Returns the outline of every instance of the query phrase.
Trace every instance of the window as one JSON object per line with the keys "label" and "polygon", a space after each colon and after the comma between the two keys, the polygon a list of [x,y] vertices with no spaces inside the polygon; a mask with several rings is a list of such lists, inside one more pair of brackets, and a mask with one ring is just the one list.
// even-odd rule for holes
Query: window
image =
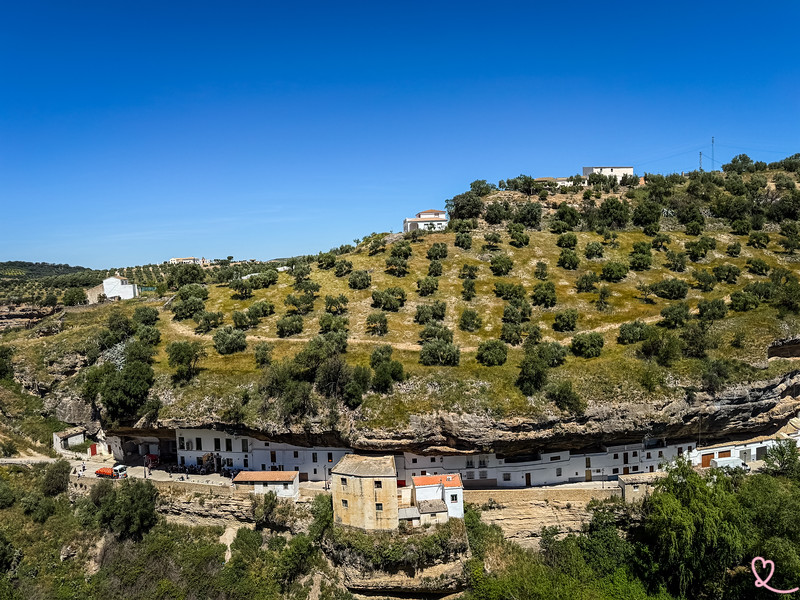
{"label": "window", "polygon": [[692,452],[692,448],[693,448],[692,446],[688,446],[687,448],[687,452]]}
{"label": "window", "polygon": [[663,458],[663,451],[660,450],[658,453],[658,457],[661,458]]}
{"label": "window", "polygon": [[618,453],[614,453],[613,457],[615,460],[619,458],[619,454]]}
{"label": "window", "polygon": [[345,477],[341,477],[343,478],[340,478],[342,487],[343,486],[347,486],[347,479]]}
{"label": "window", "polygon": [[649,452],[646,453],[646,458],[649,459],[651,458],[651,453]]}
{"label": "window", "polygon": [[562,468],[557,468],[556,471],[556,475],[557,477],[561,477],[562,475]]}
{"label": "window", "polygon": [[228,438],[226,438],[225,443],[225,448],[226,452],[232,452],[232,439]]}
{"label": "window", "polygon": [[231,467],[233,466],[233,459],[231,458],[227,458],[226,461],[226,466]]}
{"label": "window", "polygon": [[376,506],[376,511],[380,512],[383,511],[383,504],[381,503],[376,503],[375,508]]}
{"label": "window", "polygon": [[328,452],[330,453],[327,453],[327,462],[329,463],[333,462],[333,456],[332,452]]}
{"label": "window", "polygon": [[633,451],[632,454],[633,457],[637,457],[638,456],[638,452],[637,451]]}
{"label": "window", "polygon": [[244,467],[247,468],[249,467],[249,464],[248,457],[244,457]]}
{"label": "window", "polygon": [[590,468],[591,466],[591,458],[587,456],[585,459],[585,466],[586,468]]}
{"label": "window", "polygon": [[479,479],[487,479],[488,477],[488,472],[486,471],[479,471]]}
{"label": "window", "polygon": [[270,451],[270,461],[271,463],[275,463],[276,461],[276,452],[274,451]]}
{"label": "window", "polygon": [[293,451],[293,458],[298,458],[299,456],[299,452],[297,451]]}
{"label": "window", "polygon": [[467,471],[466,474],[466,479],[470,479],[470,480],[475,478],[475,474],[474,471]]}
{"label": "window", "polygon": [[382,489],[382,481],[376,480],[374,483],[375,490],[376,489]]}
{"label": "window", "polygon": [[630,469],[634,472],[635,472],[639,470],[638,466],[634,466]]}
{"label": "window", "polygon": [[317,468],[314,468],[313,470],[313,474],[316,475],[317,475]]}
{"label": "window", "polygon": [[416,464],[417,462],[417,458],[412,458],[412,464]]}
{"label": "window", "polygon": [[316,463],[317,461],[318,463],[318,456],[316,452],[313,452],[312,455],[312,462]]}
{"label": "window", "polygon": [[683,455],[683,447],[678,447],[678,454],[679,456]]}
{"label": "window", "polygon": [[294,469],[294,471],[299,471],[299,466],[295,466]]}
{"label": "window", "polygon": [[486,457],[479,457],[479,468],[486,468],[487,466],[487,461]]}
{"label": "window", "polygon": [[265,447],[269,447],[270,443],[269,445],[269,442],[265,442],[264,445]]}
{"label": "window", "polygon": [[264,471],[266,470],[266,466],[265,464],[261,464],[261,470]]}
{"label": "window", "polygon": [[509,473],[503,473],[503,481],[511,481],[511,474]]}
{"label": "window", "polygon": [[431,463],[435,463],[436,460],[435,457],[431,457],[430,460]]}
{"label": "window", "polygon": [[179,437],[178,440],[178,445],[179,449],[184,450],[185,448],[185,441],[184,437]]}
{"label": "window", "polygon": [[342,499],[342,507],[344,508],[348,508],[348,500],[344,499]]}
{"label": "window", "polygon": [[474,459],[470,457],[466,459],[466,468],[474,468]]}
{"label": "window", "polygon": [[214,451],[218,451],[217,452],[221,450],[221,442],[220,438],[214,438]]}
{"label": "window", "polygon": [[283,488],[284,490],[288,490],[289,486],[289,484],[287,483],[283,483]]}
{"label": "window", "polygon": [[185,457],[183,456],[180,457],[180,462],[181,466],[185,466]]}
{"label": "window", "polygon": [[198,451],[202,451],[202,439],[203,438],[197,437],[195,442],[196,450]]}
{"label": "window", "polygon": [[242,439],[241,442],[241,450],[243,453],[247,453],[249,451],[248,446],[248,439]]}
{"label": "window", "polygon": [[427,475],[427,471],[426,470],[422,470],[421,472],[421,476],[425,476]]}
{"label": "window", "polygon": [[456,494],[451,494],[450,497],[450,502],[453,503],[457,503],[458,499],[458,495]]}
{"label": "window", "polygon": [[551,456],[550,459],[550,461],[559,461],[561,459],[560,456]]}
{"label": "window", "polygon": [[612,470],[612,474],[618,474],[619,472],[619,468],[613,468]]}

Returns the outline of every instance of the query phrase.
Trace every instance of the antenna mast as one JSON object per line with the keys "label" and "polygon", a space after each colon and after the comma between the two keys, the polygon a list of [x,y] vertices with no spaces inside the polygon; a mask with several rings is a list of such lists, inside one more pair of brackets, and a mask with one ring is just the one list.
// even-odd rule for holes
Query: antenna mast
{"label": "antenna mast", "polygon": [[703,171],[702,162],[702,151],[700,151],[699,156],[699,170],[702,174]]}
{"label": "antenna mast", "polygon": [[712,170],[716,170],[715,164],[714,153],[714,148],[715,140],[713,135],[712,137]]}

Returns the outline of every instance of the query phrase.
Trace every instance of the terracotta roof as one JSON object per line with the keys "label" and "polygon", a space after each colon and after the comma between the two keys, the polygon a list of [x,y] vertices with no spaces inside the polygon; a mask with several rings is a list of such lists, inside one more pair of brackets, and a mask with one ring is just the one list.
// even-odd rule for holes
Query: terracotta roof
{"label": "terracotta roof", "polygon": [[417,213],[418,215],[432,213],[442,213],[446,212],[445,210],[431,209],[423,211],[422,211],[419,213]]}
{"label": "terracotta roof", "polygon": [[376,457],[372,456],[361,456],[353,454],[346,454],[334,467],[330,473],[341,475],[348,475],[362,477],[396,477],[395,459],[391,456]]}
{"label": "terracotta roof", "polygon": [[424,476],[420,476],[412,477],[412,482],[415,487],[420,487],[434,485],[442,485],[446,488],[458,488],[463,487],[460,475],[461,474],[456,473],[450,474]]}
{"label": "terracotta roof", "polygon": [[418,502],[418,509],[421,514],[429,514],[434,513],[447,512],[447,506],[444,501],[439,499],[433,500],[426,500]]}
{"label": "terracotta roof", "polygon": [[236,483],[277,482],[293,482],[300,474],[296,471],[241,471],[236,476],[232,482]]}
{"label": "terracotta roof", "polygon": [[410,222],[426,222],[443,221],[447,221],[447,218],[429,217],[427,218],[409,218],[405,219],[405,221]]}

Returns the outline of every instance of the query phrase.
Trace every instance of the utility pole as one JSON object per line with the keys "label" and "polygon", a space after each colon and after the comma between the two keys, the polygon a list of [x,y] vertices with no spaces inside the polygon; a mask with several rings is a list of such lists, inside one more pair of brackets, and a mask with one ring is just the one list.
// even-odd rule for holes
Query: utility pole
{"label": "utility pole", "polygon": [[700,151],[699,156],[699,170],[702,174],[703,171],[702,162],[702,151]]}
{"label": "utility pole", "polygon": [[715,143],[714,136],[712,136],[712,171],[716,170],[715,161],[715,155],[714,151],[715,149],[714,147]]}

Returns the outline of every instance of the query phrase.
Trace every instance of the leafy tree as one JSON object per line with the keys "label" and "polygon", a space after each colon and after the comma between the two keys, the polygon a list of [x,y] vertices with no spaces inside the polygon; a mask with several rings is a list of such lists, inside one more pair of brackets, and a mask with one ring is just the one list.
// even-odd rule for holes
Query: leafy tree
{"label": "leafy tree", "polygon": [[458,276],[462,279],[476,279],[478,272],[478,265],[473,265],[463,264]]}
{"label": "leafy tree", "polygon": [[154,326],[158,320],[159,316],[158,310],[154,308],[146,306],[139,306],[134,310],[133,317],[134,322],[140,325]]}
{"label": "leafy tree", "polygon": [[629,258],[629,265],[631,270],[640,271],[648,270],[652,265],[652,255],[649,253],[643,253],[633,252]]}
{"label": "leafy tree", "polygon": [[665,234],[659,234],[654,236],[651,242],[651,245],[654,250],[661,251],[665,250],[667,245],[671,242],[671,238]]}
{"label": "leafy tree", "polygon": [[534,354],[543,360],[545,365],[549,367],[554,368],[561,365],[565,362],[567,353],[567,348],[556,342],[548,342],[546,343],[537,343],[532,351]]}
{"label": "leafy tree", "polygon": [[526,353],[519,367],[520,373],[516,381],[516,385],[525,396],[531,396],[543,389],[546,384],[548,367],[544,360],[537,355],[532,353]]}
{"label": "leafy tree", "polygon": [[513,262],[510,257],[504,254],[499,254],[492,257],[490,264],[490,269],[494,275],[499,276],[507,275],[513,267]]}
{"label": "leafy tree", "polygon": [[279,337],[287,337],[301,333],[303,330],[303,318],[298,314],[293,315],[287,315],[276,322],[276,332]]}
{"label": "leafy tree", "polygon": [[462,299],[466,301],[470,301],[474,298],[476,294],[475,289],[475,281],[472,279],[464,279],[462,286]]}
{"label": "leafy tree", "polygon": [[429,263],[428,272],[428,277],[440,277],[443,272],[443,266],[441,261],[438,260],[434,260]]}
{"label": "leafy tree", "polygon": [[574,249],[577,245],[577,237],[573,232],[568,232],[559,236],[556,242],[557,247],[566,248]]}
{"label": "leafy tree", "polygon": [[190,381],[198,372],[198,364],[201,358],[208,356],[200,341],[176,341],[167,345],[166,350],[168,357],[168,363],[170,367],[176,368],[175,378],[179,381]]}
{"label": "leafy tree", "polygon": [[669,367],[681,356],[682,350],[682,345],[680,340],[671,331],[660,328],[651,328],[648,335],[642,344],[640,351],[642,356],[647,359],[655,359],[658,364],[665,367]]}
{"label": "leafy tree", "polygon": [[701,291],[706,292],[712,291],[717,282],[717,278],[710,272],[706,270],[698,270],[693,271],[693,276],[697,286]]}
{"label": "leafy tree", "polygon": [[345,313],[347,310],[348,300],[347,296],[341,294],[338,296],[325,295],[325,309],[326,313],[337,315]]}
{"label": "leafy tree", "polygon": [[599,333],[595,332],[581,333],[575,335],[572,340],[570,348],[574,355],[586,358],[593,358],[599,356],[604,344],[603,336]]}
{"label": "leafy tree", "polygon": [[198,298],[204,301],[208,298],[209,292],[207,288],[202,285],[195,283],[189,283],[191,284],[186,284],[180,287],[177,292],[177,298],[184,302],[190,298]]}
{"label": "leafy tree", "polygon": [[0,346],[0,380],[9,380],[13,379],[14,371],[12,360],[14,349],[8,346]]}
{"label": "leafy tree", "polygon": [[140,540],[158,521],[156,510],[158,491],[150,481],[135,479],[126,479],[117,487],[112,487],[101,500],[98,512],[100,523],[112,531],[121,539],[127,539]]}
{"label": "leafy tree", "polygon": [[470,250],[472,246],[472,236],[468,233],[457,233],[454,244],[456,247],[461,248],[465,250]]}
{"label": "leafy tree", "polygon": [[476,358],[479,363],[485,366],[499,366],[504,364],[507,359],[507,346],[501,340],[488,340],[483,342],[479,345]]}
{"label": "leafy tree", "polygon": [[637,205],[632,214],[632,221],[634,225],[641,227],[645,227],[656,224],[660,221],[662,209],[660,203],[650,200],[644,200]]}
{"label": "leafy tree", "polygon": [[194,283],[199,284],[204,282],[206,277],[205,272],[200,265],[194,264],[184,264],[175,266],[171,269],[167,279],[167,286],[172,289],[177,289],[185,285]]}
{"label": "leafy tree", "polygon": [[532,297],[532,301],[534,305],[541,306],[548,308],[555,306],[556,302],[556,295],[555,284],[549,281],[545,281],[534,286]]}
{"label": "leafy tree", "polygon": [[787,254],[793,254],[800,246],[800,232],[796,221],[785,221],[781,226],[781,237],[778,243],[783,247]]}
{"label": "leafy tree", "polygon": [[738,278],[741,274],[741,270],[737,266],[729,264],[724,264],[715,267],[712,269],[715,279],[721,283],[733,284],[737,283]]}
{"label": "leafy tree", "polygon": [[152,367],[145,363],[134,361],[125,364],[121,370],[108,372],[102,384],[101,391],[103,403],[111,420],[116,421],[134,416],[144,404],[150,389],[154,381],[154,375]]}
{"label": "leafy tree", "polygon": [[574,331],[576,327],[579,314],[577,310],[573,309],[567,309],[561,312],[556,313],[553,328],[554,330],[562,332],[569,331]]}
{"label": "leafy tree", "polygon": [[371,275],[366,271],[362,270],[358,270],[351,273],[348,280],[348,284],[351,289],[359,290],[368,288],[371,284]]}
{"label": "leafy tree", "polygon": [[508,228],[508,232],[510,236],[510,244],[515,247],[519,248],[530,245],[530,236],[524,232],[524,226],[518,223],[511,223]]}
{"label": "leafy tree", "polygon": [[595,301],[595,305],[598,311],[605,311],[611,308],[609,301],[611,295],[611,291],[607,285],[602,285],[598,291],[598,297]]}
{"label": "leafy tree", "polygon": [[197,315],[205,310],[205,306],[202,299],[195,297],[191,297],[184,301],[176,300],[170,306],[176,320],[196,319]]}
{"label": "leafy tree", "polygon": [[585,413],[586,403],[573,389],[571,381],[563,381],[549,387],[546,391],[547,398],[551,401],[561,410],[579,415]]}
{"label": "leafy tree", "polygon": [[767,275],[770,269],[769,265],[761,259],[755,258],[746,260],[746,264],[750,272],[757,275]]}
{"label": "leafy tree", "polygon": [[478,218],[483,213],[484,205],[480,195],[472,191],[457,195],[445,202],[450,218],[460,220]]}
{"label": "leafy tree", "polygon": [[321,333],[327,333],[335,331],[342,332],[348,332],[349,320],[346,316],[336,316],[330,313],[325,313],[320,317],[319,324]]}
{"label": "leafy tree", "polygon": [[686,224],[685,229],[686,234],[692,236],[697,236],[701,234],[703,227],[702,223],[697,221],[693,221]]}
{"label": "leafy tree", "polygon": [[668,328],[673,329],[683,326],[690,318],[689,305],[685,302],[679,302],[677,303],[666,307],[660,312],[663,319],[660,324]]}
{"label": "leafy tree", "polygon": [[506,201],[501,202],[495,202],[489,203],[486,207],[484,218],[487,223],[494,225],[500,224],[500,223],[511,218],[513,213],[510,204]]}
{"label": "leafy tree", "polygon": [[336,277],[343,277],[349,275],[352,271],[353,266],[351,261],[343,260],[337,260],[334,266],[334,273]]}
{"label": "leafy tree", "polygon": [[561,267],[568,270],[574,270],[578,268],[580,259],[573,249],[563,248],[560,253],[557,264]]}
{"label": "leafy tree", "polygon": [[766,248],[770,240],[769,236],[767,233],[760,231],[756,231],[749,234],[748,245],[757,248],[762,249]]}
{"label": "leafy tree", "polygon": [[214,348],[221,354],[225,355],[243,351],[247,348],[245,332],[230,326],[224,326],[216,331],[213,337]]}
{"label": "leafy tree", "polygon": [[705,358],[707,349],[717,347],[717,342],[710,336],[710,321],[701,320],[688,322],[680,333],[680,338],[683,343],[683,352],[685,356],[692,358]]}
{"label": "leafy tree", "polygon": [[368,252],[369,256],[373,256],[380,252],[385,251],[386,243],[385,239],[381,238],[379,239],[373,239],[370,244],[368,248]]}
{"label": "leafy tree", "polygon": [[734,257],[738,257],[741,252],[741,245],[738,241],[727,246],[726,252],[729,256]]}
{"label": "leafy tree", "polygon": [[523,338],[522,336],[523,330],[520,324],[512,322],[503,322],[501,328],[501,332],[499,337],[501,341],[511,345],[516,346],[523,342]]}
{"label": "leafy tree", "polygon": [[542,209],[540,203],[528,202],[523,204],[519,204],[516,209],[513,216],[513,221],[516,223],[520,223],[529,229],[535,229],[539,227],[541,221]]}
{"label": "leafy tree", "polygon": [[601,271],[601,278],[606,281],[613,282],[618,282],[625,278],[629,268],[627,264],[618,262],[609,262],[604,264]]}
{"label": "leafy tree", "polygon": [[336,260],[336,256],[330,252],[319,254],[317,258],[317,264],[319,269],[323,270],[327,270],[331,269],[335,266]]}
{"label": "leafy tree", "polygon": [[564,222],[571,228],[577,227],[580,223],[581,217],[579,212],[574,208],[568,205],[563,201],[558,207],[554,216],[555,219]]}
{"label": "leafy tree", "polygon": [[83,289],[78,287],[72,287],[65,291],[62,298],[62,303],[66,306],[72,306],[85,304],[89,301]]}
{"label": "leafy tree", "polygon": [[284,300],[284,304],[289,307],[290,313],[298,315],[305,315],[313,311],[315,298],[313,294],[304,293],[299,295],[289,294]]}
{"label": "leafy tree", "polygon": [[[396,277],[403,277],[407,275],[409,271],[408,261],[402,257],[392,256],[386,260],[386,267],[385,272]],[[351,279],[352,281],[352,274]]]}
{"label": "leafy tree", "polygon": [[599,207],[598,216],[600,223],[606,227],[619,229],[625,227],[630,219],[630,213],[627,205],[622,202],[618,199],[613,197],[609,197],[604,200]]}
{"label": "leafy tree", "polygon": [[274,349],[273,345],[267,342],[260,342],[255,345],[255,358],[256,366],[260,368],[268,367],[272,362],[272,354]]}
{"label": "leafy tree", "polygon": [[388,321],[385,313],[381,311],[376,311],[368,315],[366,322],[367,332],[371,335],[382,336],[388,334]]}
{"label": "leafy tree", "polygon": [[477,311],[470,309],[464,309],[459,320],[459,328],[464,331],[468,331],[473,332],[478,330],[482,325],[482,320]]}
{"label": "leafy tree", "polygon": [[45,496],[56,496],[67,491],[69,482],[69,476],[72,468],[69,462],[63,459],[50,464],[45,468],[40,485],[41,491]]}
{"label": "leafy tree", "polygon": [[442,260],[446,258],[448,253],[446,243],[434,243],[429,249],[427,253],[427,258],[432,261],[435,260]]}
{"label": "leafy tree", "polygon": [[732,292],[730,299],[730,308],[735,311],[740,312],[745,312],[751,310],[753,310],[759,306],[760,302],[759,298],[754,294],[742,291]]}
{"label": "leafy tree", "polygon": [[781,440],[776,440],[775,444],[769,447],[764,458],[764,472],[775,477],[785,477],[796,480],[800,478],[800,451],[793,439],[783,439]]}
{"label": "leafy tree", "polygon": [[638,319],[632,322],[625,323],[620,326],[620,331],[617,340],[619,344],[627,345],[643,341],[648,335],[650,333],[651,327]]}
{"label": "leafy tree", "polygon": [[598,242],[589,242],[584,251],[585,256],[587,259],[602,258],[603,256],[603,246]]}
{"label": "leafy tree", "polygon": [[544,281],[548,279],[548,265],[544,262],[540,261],[535,264],[534,276],[538,279]]}
{"label": "leafy tree", "polygon": [[667,251],[665,263],[668,269],[677,272],[681,272],[685,271],[687,262],[687,255],[683,252]]}
{"label": "leafy tree", "polygon": [[501,242],[501,237],[499,233],[492,232],[484,234],[484,239],[486,243],[483,245],[484,250],[491,251],[495,251],[499,250],[499,245]]}
{"label": "leafy tree", "polygon": [[675,278],[658,281],[650,286],[653,293],[662,298],[673,300],[685,298],[688,293],[689,286],[686,282]]}
{"label": "leafy tree", "polygon": [[430,341],[437,340],[448,342],[448,343],[453,341],[453,333],[451,330],[440,323],[432,322],[425,325],[425,326],[420,334],[420,342],[424,344]]}
{"label": "leafy tree", "polygon": [[711,321],[723,319],[726,315],[727,311],[727,307],[725,303],[722,299],[716,299],[714,300],[701,300],[698,304],[699,313],[698,318],[703,321]]}
{"label": "leafy tree", "polygon": [[442,366],[458,366],[460,359],[460,351],[458,347],[453,344],[439,339],[424,343],[420,352],[420,363],[427,366],[441,365]]}
{"label": "leafy tree", "polygon": [[204,310],[201,311],[196,313],[193,317],[197,324],[195,331],[198,333],[206,333],[221,325],[223,321],[223,312],[211,312]]}
{"label": "leafy tree", "polygon": [[560,220],[556,219],[551,221],[549,229],[551,233],[558,234],[562,234],[566,232],[571,231],[572,227],[567,223]]}
{"label": "leafy tree", "polygon": [[576,289],[579,293],[583,293],[595,291],[595,285],[599,280],[598,274],[591,272],[582,274],[577,280],[576,283]]}
{"label": "leafy tree", "polygon": [[253,286],[250,280],[236,279],[229,283],[229,288],[234,290],[236,298],[244,300],[253,296]]}

